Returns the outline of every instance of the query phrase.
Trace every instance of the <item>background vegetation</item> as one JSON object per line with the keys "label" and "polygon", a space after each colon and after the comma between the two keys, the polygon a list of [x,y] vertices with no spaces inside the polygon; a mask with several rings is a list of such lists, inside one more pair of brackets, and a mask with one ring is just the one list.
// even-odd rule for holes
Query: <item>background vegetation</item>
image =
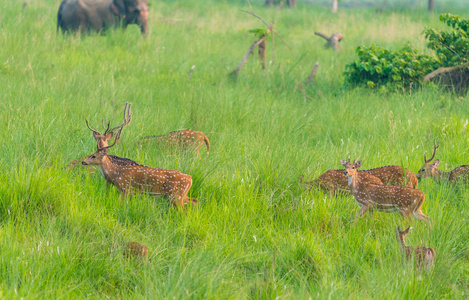
{"label": "background vegetation", "polygon": [[[238,10],[249,8],[239,1],[151,1],[151,34],[144,40],[136,26],[103,35],[61,37],[55,31],[58,0],[30,1],[24,11],[20,1],[0,0],[0,129],[0,297],[63,298],[78,297],[225,298],[345,298],[468,298],[469,289],[469,232],[468,223],[469,191],[466,186],[449,187],[425,180],[418,186],[427,196],[422,211],[433,219],[432,229],[415,219],[406,221],[396,214],[378,213],[350,223],[358,208],[352,196],[329,197],[318,191],[307,192],[297,183],[300,175],[313,179],[328,169],[340,168],[340,158],[361,156],[365,169],[398,163],[416,172],[423,164],[423,152],[430,152],[435,136],[440,146],[437,155],[444,171],[468,162],[468,96],[454,96],[430,87],[403,93],[374,93],[359,89],[344,89],[343,76],[345,65],[354,59],[356,46],[373,43],[394,50],[409,40],[421,53],[428,53],[422,33],[423,25],[443,28],[437,13],[429,15],[424,6],[417,10],[361,7],[331,15],[329,7],[299,3],[298,10],[265,9],[260,1],[253,4],[256,11],[266,19],[275,21],[277,29],[294,50],[290,51],[277,40],[273,59],[269,42],[266,51],[272,61],[264,72],[255,58],[249,60],[236,81],[228,77],[255,38],[248,30],[263,26],[258,20]],[[180,212],[172,208],[167,199],[138,196],[123,203],[114,187],[106,190],[103,178],[84,169],[68,172],[62,169],[67,162],[95,151],[95,142],[83,119],[87,118],[97,127],[103,117],[121,123],[124,102],[133,102],[133,120],[111,152],[153,167],[173,168],[192,175],[194,180],[191,196],[201,199],[200,208]],[[144,135],[163,133],[184,128],[200,130],[209,136],[213,148],[209,155],[176,152],[137,140]],[[438,258],[432,274],[418,274],[411,263],[402,263],[394,228],[413,225],[407,244],[434,246]],[[123,259],[117,245],[122,241],[138,241],[148,246],[152,262],[146,265]],[[340,54],[323,48],[323,41],[313,31],[340,32],[345,36]],[[315,85],[298,88],[317,60],[320,64]],[[447,3],[439,9],[468,18],[469,11]],[[191,65],[197,66],[191,79],[186,80]]]}

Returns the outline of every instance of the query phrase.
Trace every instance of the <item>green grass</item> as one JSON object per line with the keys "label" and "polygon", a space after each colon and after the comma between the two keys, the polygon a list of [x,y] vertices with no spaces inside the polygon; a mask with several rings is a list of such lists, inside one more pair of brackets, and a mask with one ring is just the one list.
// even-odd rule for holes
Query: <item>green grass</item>
{"label": "green grass", "polygon": [[[423,165],[423,151],[431,152],[435,136],[440,146],[437,155],[444,171],[469,162],[467,134],[469,96],[455,96],[430,87],[410,93],[381,94],[344,89],[342,73],[358,45],[374,43],[396,49],[409,41],[424,52],[423,25],[441,27],[437,13],[430,15],[424,10],[387,10],[377,15],[375,7],[363,7],[330,15],[329,7],[305,5],[279,12],[254,3],[255,10],[266,19],[275,21],[277,30],[294,50],[290,51],[276,38],[274,59],[264,72],[255,57],[250,58],[236,81],[228,77],[255,38],[247,31],[264,25],[238,9],[248,7],[232,1],[151,1],[151,34],[144,40],[136,26],[87,37],[55,35],[57,0],[31,1],[23,12],[20,1],[0,0],[0,142],[0,297],[11,298],[135,298],[277,298],[370,298],[415,299],[468,298],[469,289],[469,267],[468,188],[440,186],[427,179],[418,186],[427,196],[422,211],[433,219],[432,229],[414,219],[405,222],[399,215],[375,212],[372,219],[364,217],[355,222],[348,221],[360,209],[351,196],[330,197],[317,190],[309,193],[297,185],[300,174],[311,180],[327,170],[340,168],[340,158],[362,156],[364,169],[398,163],[415,172]],[[95,152],[96,144],[83,119],[88,118],[93,126],[99,126],[103,117],[115,124],[122,122],[124,102],[132,101],[133,119],[111,153],[154,167],[177,169],[194,177],[190,196],[200,199],[200,207],[180,212],[170,206],[168,199],[137,196],[123,203],[115,187],[107,190],[99,172],[94,175],[81,168],[69,173],[62,169],[69,161]],[[150,143],[140,144],[137,138],[151,134],[162,134],[185,127],[205,132],[213,145],[209,155],[174,152]],[[407,244],[433,246],[438,254],[434,272],[419,274],[412,263],[402,263],[394,228],[412,225]],[[149,247],[151,264],[124,260],[117,245],[122,241],[137,241]],[[323,42],[313,31],[343,32],[342,51],[337,54],[323,48]],[[298,88],[318,60],[320,64],[315,85]],[[468,18],[469,10],[453,9],[446,1],[442,9]],[[186,78],[192,65],[197,65],[190,81]],[[269,61],[272,53],[270,43],[266,46]]]}

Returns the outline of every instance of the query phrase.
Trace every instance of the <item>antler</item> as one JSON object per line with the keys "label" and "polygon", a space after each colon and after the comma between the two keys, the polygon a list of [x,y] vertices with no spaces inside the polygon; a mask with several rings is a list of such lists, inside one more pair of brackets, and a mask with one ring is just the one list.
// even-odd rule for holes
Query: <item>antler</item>
{"label": "antler", "polygon": [[105,134],[113,132],[118,129],[120,129],[121,130],[131,122],[132,112],[130,111],[132,103],[126,102],[124,110],[124,122],[120,125],[113,128],[109,130],[109,126],[108,128],[105,133]]}
{"label": "antler", "polygon": [[433,160],[434,157],[436,153],[436,151],[439,146],[437,146],[436,139],[435,137],[434,144],[434,149],[433,154],[431,158],[427,160],[426,157],[426,152],[424,153],[424,157],[425,163],[428,163]]}
{"label": "antler", "polygon": [[105,147],[100,148],[98,143],[97,147],[98,151],[108,150],[106,149],[113,147],[117,142],[120,138],[122,130],[122,127],[121,127],[115,136],[115,139],[113,143],[112,144]]}
{"label": "antler", "polygon": [[93,134],[101,135],[101,133],[95,129],[89,126],[88,120],[86,119],[85,119],[87,127],[92,131],[95,133]]}
{"label": "antler", "polygon": [[355,159],[354,164],[356,164],[360,157],[360,156],[356,158],[358,159]]}

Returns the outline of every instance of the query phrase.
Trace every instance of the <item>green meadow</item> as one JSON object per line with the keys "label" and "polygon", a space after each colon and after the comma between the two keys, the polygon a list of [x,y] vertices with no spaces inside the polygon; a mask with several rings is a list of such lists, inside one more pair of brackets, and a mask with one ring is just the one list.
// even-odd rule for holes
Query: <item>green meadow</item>
{"label": "green meadow", "polygon": [[[285,299],[467,299],[469,295],[469,187],[440,185],[426,178],[418,186],[427,196],[422,211],[432,219],[431,227],[415,219],[405,220],[397,213],[378,212],[351,222],[359,208],[352,196],[330,196],[319,190],[306,191],[297,181],[302,174],[310,181],[329,169],[341,169],[340,159],[361,157],[364,169],[388,165],[401,165],[416,173],[424,163],[423,153],[431,154],[435,137],[439,145],[440,169],[447,171],[469,162],[467,133],[468,129],[469,95],[455,95],[432,86],[395,93],[382,93],[344,87],[344,66],[356,58],[355,47],[372,43],[396,50],[407,42],[426,53],[423,26],[446,27],[438,21],[439,13],[448,12],[469,18],[469,8],[460,1],[437,1],[436,13],[428,13],[425,6],[360,6],[342,9],[334,16],[329,7],[299,1],[297,9],[264,7],[263,0],[251,3],[255,12],[274,25],[291,50],[278,39],[267,41],[267,67],[263,71],[257,55],[251,56],[237,78],[229,77],[256,38],[249,30],[266,26],[240,9],[250,9],[247,2],[206,0],[150,1],[150,34],[143,39],[137,26],[86,36],[56,34],[56,16],[60,0],[30,0],[24,9],[21,1],[0,0],[0,247],[0,298],[106,298]],[[80,167],[72,171],[63,170],[67,162],[96,152],[96,143],[84,120],[101,130],[103,118],[115,126],[121,123],[124,102],[132,102],[132,121],[110,153],[153,167],[175,169],[192,176],[194,182],[189,195],[200,200],[199,206],[179,211],[166,199],[138,195],[123,202],[115,186],[107,189],[101,175]],[[173,150],[151,141],[143,143],[139,138],[186,128],[203,131],[211,141],[210,153]],[[407,245],[434,247],[438,256],[432,272],[419,272],[414,263],[402,260],[395,234],[396,226],[413,228],[407,238]],[[150,263],[124,258],[119,245],[125,241],[135,241],[148,246]],[[340,53],[324,48],[324,40],[314,35],[315,31],[344,34]],[[319,65],[316,83],[303,83],[317,61]],[[191,78],[187,79],[192,65],[196,66]]]}

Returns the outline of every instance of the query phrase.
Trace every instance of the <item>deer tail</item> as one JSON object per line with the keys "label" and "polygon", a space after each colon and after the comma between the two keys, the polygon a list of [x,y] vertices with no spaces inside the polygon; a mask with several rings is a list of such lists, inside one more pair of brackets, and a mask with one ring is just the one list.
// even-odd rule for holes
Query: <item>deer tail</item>
{"label": "deer tail", "polygon": [[209,153],[210,148],[210,144],[209,140],[205,134],[204,137],[204,142],[207,148],[207,153]]}

